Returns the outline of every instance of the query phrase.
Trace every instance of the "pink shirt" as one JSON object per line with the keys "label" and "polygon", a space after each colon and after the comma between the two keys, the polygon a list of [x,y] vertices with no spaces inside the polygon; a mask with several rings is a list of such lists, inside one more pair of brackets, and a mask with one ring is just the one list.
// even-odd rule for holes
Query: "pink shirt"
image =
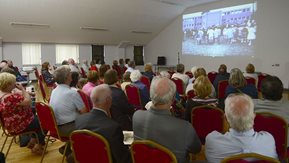
{"label": "pink shirt", "polygon": [[90,97],[90,95],[92,91],[92,90],[96,85],[94,83],[88,82],[83,86],[82,90],[84,93]]}

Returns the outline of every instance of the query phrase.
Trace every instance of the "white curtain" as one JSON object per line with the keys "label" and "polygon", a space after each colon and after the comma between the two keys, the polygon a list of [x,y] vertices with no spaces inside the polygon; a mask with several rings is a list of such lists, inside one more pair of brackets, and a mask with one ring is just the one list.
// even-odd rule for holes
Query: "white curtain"
{"label": "white curtain", "polygon": [[22,46],[22,64],[25,65],[40,65],[41,63],[41,44],[29,44],[23,43]]}
{"label": "white curtain", "polygon": [[75,59],[73,60],[77,63],[79,63],[79,46],[77,45],[56,45],[56,63],[61,65],[62,61],[67,60],[70,58]]}

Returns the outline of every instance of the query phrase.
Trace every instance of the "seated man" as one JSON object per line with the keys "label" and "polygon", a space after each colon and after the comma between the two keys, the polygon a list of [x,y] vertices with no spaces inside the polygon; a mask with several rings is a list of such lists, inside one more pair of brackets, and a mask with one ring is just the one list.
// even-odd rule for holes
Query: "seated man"
{"label": "seated man", "polygon": [[172,103],[176,93],[176,86],[171,80],[167,78],[155,77],[152,82],[150,92],[151,97],[152,101],[152,105],[151,109],[146,111],[142,110],[136,111],[133,117],[133,123],[134,139],[145,139],[154,141],[164,146],[170,150],[174,153],[179,163],[183,163],[188,162],[188,153],[198,153],[201,149],[201,144],[199,139],[194,129],[190,123],[184,120],[176,118],[170,114],[170,107]]}
{"label": "seated man", "polygon": [[71,132],[75,130],[75,120],[78,115],[87,112],[87,109],[80,96],[78,92],[74,90],[70,89],[70,84],[72,80],[71,73],[70,69],[68,65],[64,65],[59,67],[54,71],[55,82],[56,81],[58,85],[52,92],[49,104],[53,109],[55,116],[56,122],[61,135],[65,136],[69,136]]}
{"label": "seated man", "polygon": [[278,77],[274,76],[267,76],[262,82],[261,87],[261,91],[263,99],[254,99],[255,111],[256,112],[269,112],[277,115],[283,118],[289,123],[289,101],[287,100],[282,100],[283,89],[283,85],[281,80]]}
{"label": "seated man", "polygon": [[93,103],[93,109],[89,113],[79,116],[76,120],[76,129],[86,129],[91,130],[100,134],[105,137],[108,142],[110,146],[113,163],[130,163],[131,161],[129,152],[128,147],[124,145],[123,140],[123,135],[121,127],[118,123],[109,118],[108,115],[112,102],[111,89],[107,84],[103,84],[95,87],[92,91],[91,95],[91,99]]}
{"label": "seated man", "polygon": [[228,122],[230,126],[229,132],[223,134],[216,131],[211,132],[206,138],[205,151],[206,157],[209,163],[214,163],[221,162],[222,159],[229,156],[244,153],[256,153],[274,158],[278,158],[276,151],[275,142],[273,136],[269,133],[264,131],[258,132],[254,131],[253,127],[254,123],[255,114],[254,113],[254,107],[252,99],[248,95],[242,94],[230,94],[225,101],[225,114]]}

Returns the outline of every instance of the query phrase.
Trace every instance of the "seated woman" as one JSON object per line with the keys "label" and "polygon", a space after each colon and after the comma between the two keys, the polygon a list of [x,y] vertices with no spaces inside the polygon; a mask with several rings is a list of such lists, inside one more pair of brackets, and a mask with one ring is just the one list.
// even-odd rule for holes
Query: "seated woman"
{"label": "seated woman", "polygon": [[[9,133],[16,134],[27,131],[37,131],[38,140],[39,144],[36,144],[37,140],[33,134],[27,147],[32,149],[32,153],[41,155],[43,151],[42,145],[45,144],[44,140],[44,136],[41,131],[37,116],[34,115],[31,108],[30,109],[31,103],[31,99],[29,94],[21,84],[16,83],[16,79],[15,75],[4,72],[0,74],[0,109],[1,117],[3,121],[4,125]],[[21,91],[21,93],[12,93],[15,88]],[[19,92],[18,90],[14,92]]]}
{"label": "seated woman", "polygon": [[87,95],[90,97],[91,92],[93,88],[99,84],[99,79],[97,71],[89,71],[87,75],[87,83],[83,86],[82,91]]}
{"label": "seated woman", "polygon": [[45,62],[42,64],[41,73],[42,75],[44,80],[47,85],[53,85],[55,83],[53,75],[49,72],[50,65],[49,62]]}
{"label": "seated woman", "polygon": [[258,81],[258,75],[259,74],[255,73],[255,68],[253,64],[249,63],[246,67],[246,73],[243,73],[244,77],[248,77],[253,78],[255,79],[256,85],[257,87]]}
{"label": "seated woman", "polygon": [[128,72],[125,72],[123,76],[123,82],[121,84],[121,88],[125,93],[125,87],[130,84],[131,84],[130,74],[132,73]]}
{"label": "seated woman", "polygon": [[189,121],[190,123],[191,121],[191,113],[193,108],[197,106],[204,105],[208,105],[217,106],[218,101],[217,99],[210,96],[210,95],[212,91],[212,85],[210,81],[207,76],[200,75],[195,81],[193,87],[196,95],[194,98],[190,99],[187,100],[186,110],[184,119]]}
{"label": "seated woman", "polygon": [[144,72],[142,74],[150,79],[150,83],[155,75],[153,72],[152,68],[152,64],[150,63],[146,63],[144,67]]}
{"label": "seated woman", "polygon": [[258,92],[256,86],[252,84],[247,84],[245,77],[244,78],[243,74],[240,69],[236,68],[235,68],[231,70],[229,81],[229,84],[226,89],[225,93],[225,97],[232,93],[243,93],[249,95],[251,98],[256,99],[258,98]]}

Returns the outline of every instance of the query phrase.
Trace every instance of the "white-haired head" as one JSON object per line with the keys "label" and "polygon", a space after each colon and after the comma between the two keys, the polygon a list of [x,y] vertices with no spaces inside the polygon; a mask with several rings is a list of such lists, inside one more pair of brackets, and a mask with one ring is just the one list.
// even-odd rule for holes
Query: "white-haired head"
{"label": "white-haired head", "polygon": [[160,73],[160,77],[165,77],[169,79],[170,79],[171,76],[170,75],[167,71],[161,71]]}
{"label": "white-haired head", "polygon": [[199,67],[197,66],[193,66],[191,69],[191,73],[194,74],[195,72]]}
{"label": "white-haired head", "polygon": [[130,78],[132,82],[134,82],[139,81],[142,75],[140,71],[138,70],[133,70],[130,75]]}
{"label": "white-haired head", "polygon": [[110,85],[105,84],[101,84],[93,88],[93,89],[90,96],[92,102],[94,107],[102,109],[108,111],[109,107],[110,109],[111,101],[111,90],[109,86]]}

